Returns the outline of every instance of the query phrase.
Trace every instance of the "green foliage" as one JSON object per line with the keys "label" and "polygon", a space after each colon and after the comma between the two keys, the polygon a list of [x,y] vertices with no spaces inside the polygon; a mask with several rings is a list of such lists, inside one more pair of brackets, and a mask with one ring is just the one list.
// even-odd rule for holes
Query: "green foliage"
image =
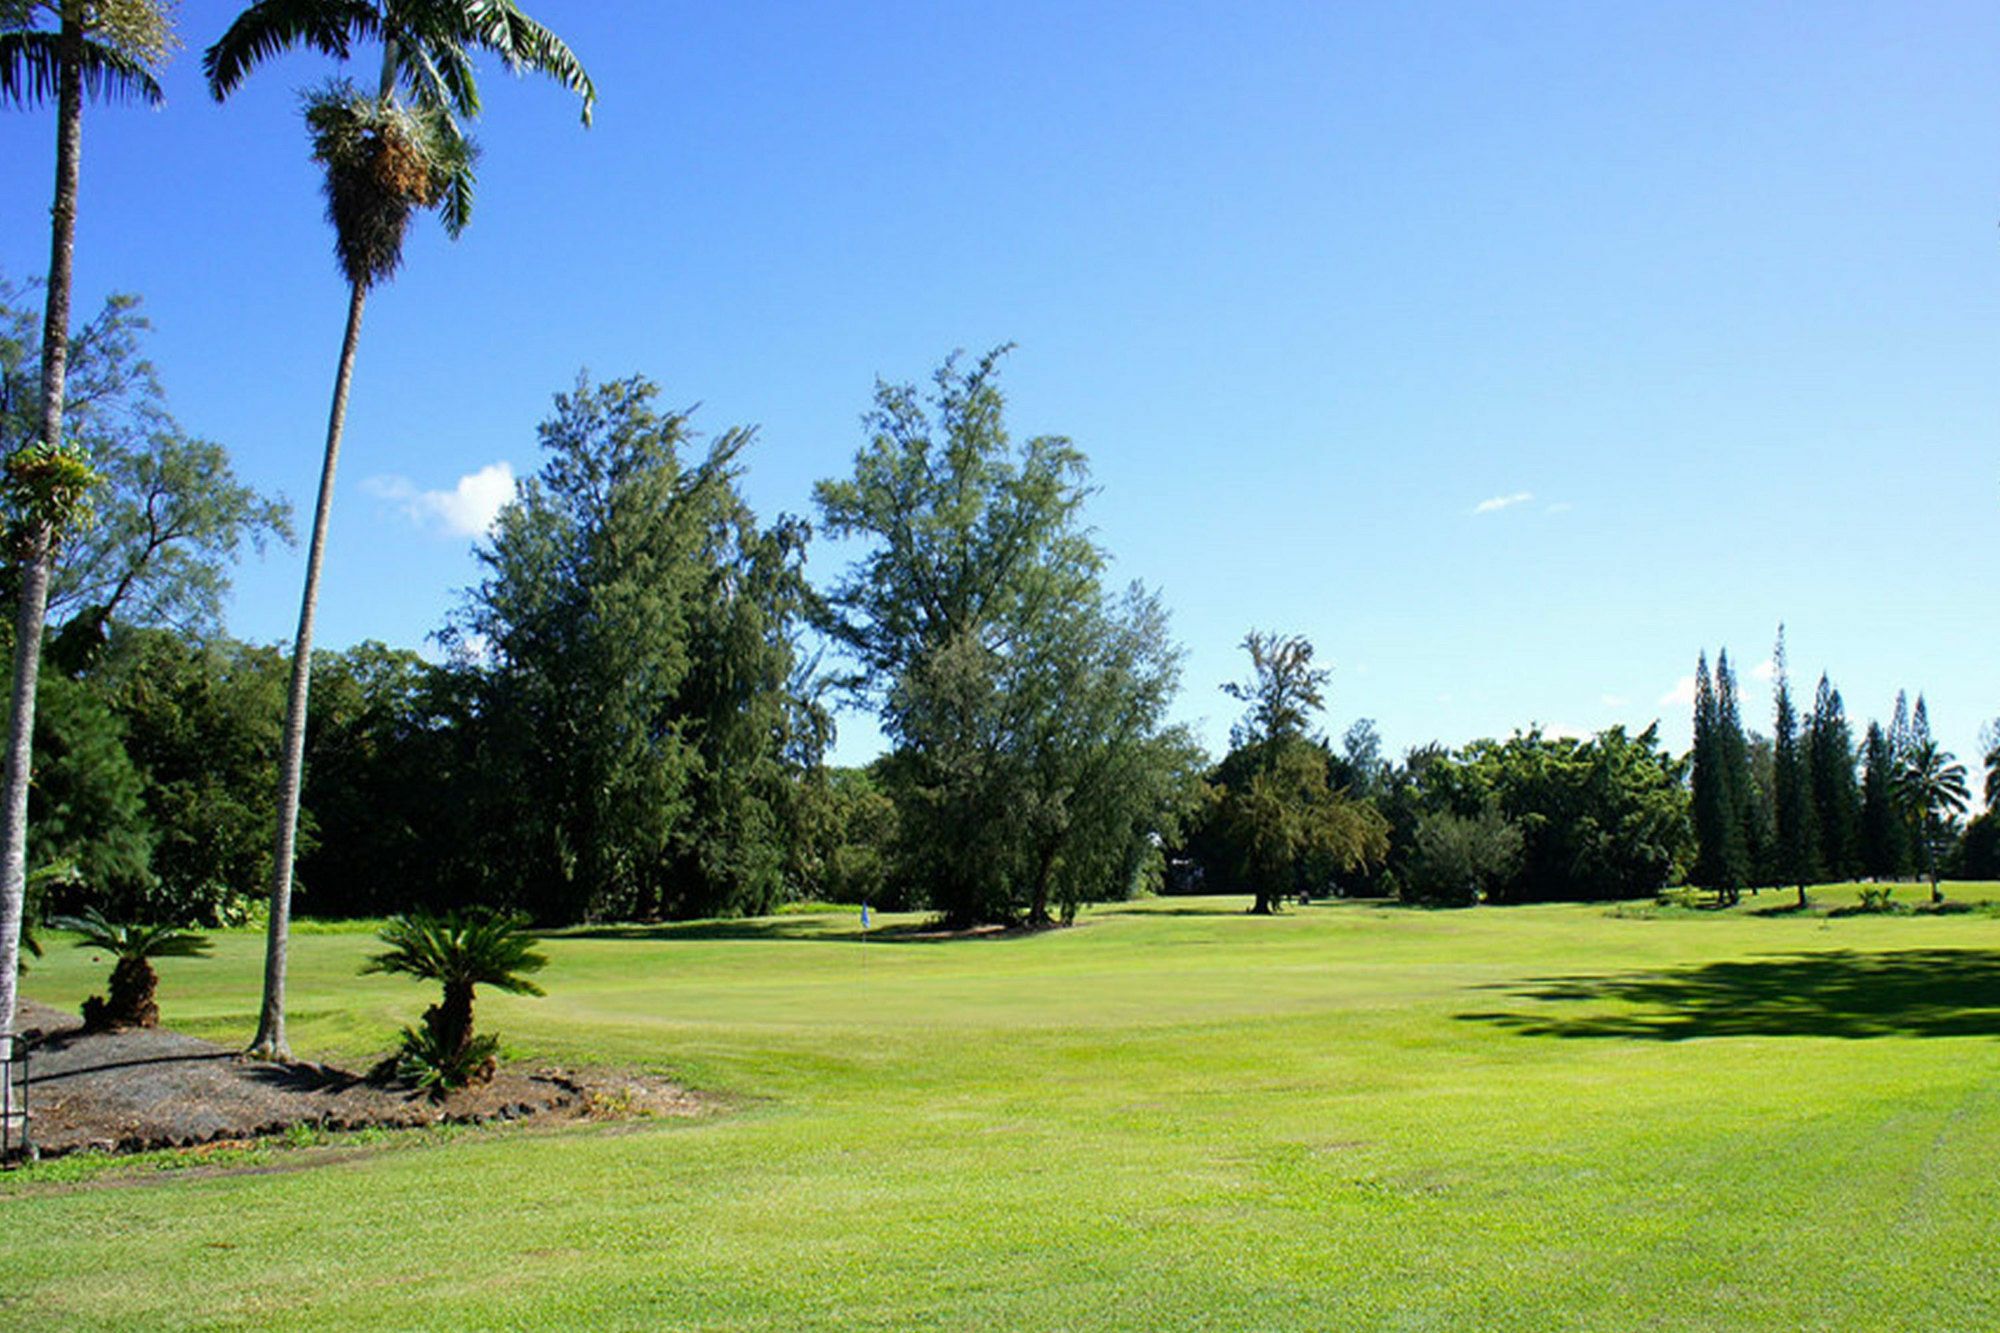
{"label": "green foliage", "polygon": [[78,933],[77,947],[111,953],[114,960],[106,997],[90,996],[81,1006],[86,1030],[100,1031],[129,1026],[156,1027],[159,1012],[154,998],[158,980],[150,961],[157,958],[202,956],[210,951],[213,942],[206,935],[161,924],[111,922],[93,908],[75,914],[50,917],[51,927]]}
{"label": "green foliage", "polygon": [[1281,637],[1274,633],[1252,630],[1241,645],[1251,656],[1252,674],[1250,681],[1224,683],[1223,692],[1250,706],[1244,717],[1232,728],[1232,748],[1241,748],[1307,737],[1311,717],[1324,709],[1322,690],[1332,670],[1312,667],[1313,645],[1302,636]]}
{"label": "green foliage", "polygon": [[[1728,672],[1726,650],[1718,657],[1718,682],[1711,682],[1705,652],[1698,658],[1694,707],[1690,811],[1696,851],[1688,878],[1695,885],[1713,890],[1724,904],[1736,902],[1751,873],[1745,789],[1751,781],[1741,729],[1735,715],[1733,678]],[[1726,708],[1720,692],[1725,688],[1731,696]]]}
{"label": "green foliage", "polygon": [[398,1048],[390,1063],[396,1078],[436,1098],[475,1082],[490,1080],[493,1072],[499,1047],[498,1037],[490,1034],[473,1038],[454,1047],[429,1024],[404,1028],[400,1032]]}
{"label": "green foliage", "polygon": [[297,861],[302,913],[323,918],[379,915],[419,903],[438,909],[460,901],[467,890],[465,860],[487,850],[480,831],[480,779],[473,752],[479,732],[469,673],[426,663],[417,653],[370,641],[341,652],[315,652],[306,754],[311,781],[303,796],[310,833]]}
{"label": "green foliage", "polygon": [[52,916],[48,922],[51,928],[77,933],[76,947],[100,950],[109,953],[118,961],[133,961],[157,958],[199,956],[210,952],[213,942],[209,937],[199,932],[157,923],[113,922],[95,909],[86,908],[76,914]]}
{"label": "green foliage", "polygon": [[1791,699],[1785,652],[1783,628],[1781,624],[1774,653],[1775,662],[1772,801],[1776,842],[1774,868],[1776,882],[1797,885],[1800,904],[1804,905],[1806,885],[1820,881],[1823,872],[1817,813],[1812,797],[1809,761],[1800,736],[1797,714]]}
{"label": "green foliage", "polygon": [[70,534],[89,526],[92,516],[88,497],[103,479],[92,467],[87,452],[75,444],[50,445],[37,441],[12,451],[0,466],[0,501],[11,521],[5,538],[8,551],[17,562],[35,558]]}
{"label": "green foliage", "polygon": [[1840,695],[1825,674],[1821,675],[1812,712],[1805,723],[1804,748],[1811,799],[1824,870],[1829,878],[1844,879],[1860,873],[1861,798],[1855,775],[1856,755]]}
{"label": "green foliage", "polygon": [[495,834],[489,900],[524,905],[543,921],[766,911],[782,899],[800,775],[815,764],[828,724],[805,697],[793,641],[809,592],[801,571],[805,529],[788,519],[762,530],[736,490],[736,458],[752,437],[747,430],[726,431],[692,467],[680,455],[696,439],[684,415],[656,410],[657,386],[637,377],[558,395],[556,415],[540,430],[548,461],[503,513],[491,542],[478,552],[486,573],[451,632],[477,672],[480,798]]}
{"label": "green foliage", "polygon": [[356,287],[369,288],[391,277],[400,266],[404,239],[413,212],[448,200],[453,182],[470,174],[474,151],[443,108],[406,107],[393,98],[365,95],[346,80],[334,80],[305,98],[304,115],[313,147],[312,156],[323,168],[327,218],[335,234],[335,250],[343,275]]}
{"label": "green foliage", "polygon": [[1474,819],[1491,806],[1519,827],[1524,843],[1517,872],[1491,886],[1490,899],[1497,902],[1604,899],[1650,897],[1680,874],[1694,849],[1682,765],[1659,748],[1656,725],[1634,737],[1615,727],[1586,740],[1544,737],[1537,729],[1502,742],[1477,740],[1451,759],[1432,763],[1425,775],[1427,806]]}
{"label": "green foliage", "polygon": [[[47,618],[58,627],[53,660],[74,675],[101,649],[110,625],[172,626],[197,633],[215,633],[229,588],[228,567],[247,545],[260,552],[268,539],[290,540],[289,505],[265,498],[239,481],[222,446],[187,435],[167,409],[165,393],[142,353],[141,337],[149,327],[135,296],[113,294],[94,318],[71,332],[68,344],[64,430],[103,481],[90,491],[91,522],[71,533],[58,549],[51,579]],[[38,397],[41,319],[19,288],[0,278],[0,447],[11,453],[36,439],[41,428]],[[9,512],[18,524],[26,515],[17,503]]]}
{"label": "green foliage", "polygon": [[892,877],[897,821],[896,805],[872,769],[846,767],[815,770],[803,790],[808,803],[803,851],[811,860],[810,868],[801,873],[801,886],[812,898],[828,902],[872,905],[880,909],[906,909],[919,905],[909,899],[903,884]]}
{"label": "green foliage", "polygon": [[1951,869],[1954,878],[1969,880],[2000,880],[2000,809],[1989,808],[1984,814],[1968,823],[1954,850]]}
{"label": "green foliage", "polygon": [[389,918],[378,934],[389,950],[370,957],[360,969],[363,974],[390,973],[439,982],[444,990],[440,1003],[427,1010],[420,1030],[405,1029],[396,1065],[400,1074],[435,1092],[445,1092],[477,1077],[489,1076],[497,1039],[473,1037],[473,1007],[476,987],[483,984],[513,993],[538,996],[545,993],[528,976],[547,965],[522,915],[486,910],[434,914],[423,912]]}
{"label": "green foliage", "polygon": [[1933,903],[1942,901],[1939,889],[1941,845],[1950,837],[1953,821],[1968,809],[1969,791],[1965,767],[1928,737],[1926,726],[1924,739],[1917,742],[1905,757],[1897,786],[1903,805],[1917,817]]}
{"label": "green foliage", "polygon": [[851,479],[821,481],[815,491],[830,536],[861,539],[866,548],[831,594],[824,625],[858,667],[845,683],[855,697],[875,705],[895,750],[880,772],[900,817],[894,874],[953,924],[1067,919],[1081,903],[1124,895],[1157,835],[1170,828],[1187,800],[1195,747],[1165,716],[1178,682],[1178,658],[1159,599],[1135,585],[1116,598],[1101,586],[1105,558],[1081,525],[1087,465],[1070,441],[1045,435],[1017,444],[1007,432],[996,374],[1002,347],[963,371],[954,357],[936,371],[928,398],[914,386],[880,384]]}
{"label": "green foliage", "polygon": [[[152,0],[95,0],[87,4],[69,0],[9,0],[0,7],[0,101],[24,107],[57,101],[63,67],[69,63],[86,100],[97,102],[140,101],[157,105],[163,96],[155,74],[179,43],[172,30],[173,5]],[[36,14],[48,14],[59,25],[56,32],[35,27]],[[68,22],[80,39],[72,46],[63,39]]]}
{"label": "green foliage", "polygon": [[[510,0],[444,0],[440,3],[404,3],[400,0],[255,0],[204,54],[203,66],[211,92],[219,101],[234,91],[253,68],[287,50],[304,46],[344,62],[357,42],[381,41],[384,49],[383,76],[377,100],[386,108],[394,104],[399,88],[410,109],[402,114],[424,126],[426,161],[413,171],[425,181],[426,203],[436,202],[447,231],[455,237],[470,220],[475,150],[458,119],[477,117],[481,106],[471,56],[480,51],[497,56],[510,71],[547,74],[580,97],[586,126],[594,103],[594,87],[580,62],[558,36],[521,12]],[[440,186],[430,176],[440,161],[450,168]],[[392,180],[411,168],[407,162],[390,174]]]}
{"label": "green foliage", "polygon": [[1861,873],[1880,878],[1900,877],[1910,868],[1908,821],[1904,818],[1898,790],[1899,763],[1889,740],[1881,725],[1871,722],[1864,737],[1859,838]]}
{"label": "green foliage", "polygon": [[147,911],[155,883],[150,861],[157,835],[145,812],[146,780],[125,749],[125,725],[92,686],[50,673],[41,679],[35,719],[35,781],[30,790],[28,851],[31,865],[67,863],[78,869],[76,886],[52,889],[50,905],[65,910],[95,902],[121,917],[153,919],[157,914]]}
{"label": "green foliage", "polygon": [[1445,810],[1424,813],[1416,825],[1408,867],[1401,881],[1405,900],[1455,906],[1472,905],[1490,896],[1495,886],[1508,880],[1519,866],[1525,841],[1520,827],[1504,817],[1496,806],[1484,806],[1476,817],[1463,817]]}

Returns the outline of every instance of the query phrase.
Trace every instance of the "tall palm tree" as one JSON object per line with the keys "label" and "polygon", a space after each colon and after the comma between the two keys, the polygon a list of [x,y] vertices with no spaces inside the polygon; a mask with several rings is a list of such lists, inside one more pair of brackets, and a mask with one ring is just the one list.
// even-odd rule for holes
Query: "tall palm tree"
{"label": "tall palm tree", "polygon": [[480,50],[497,56],[509,70],[542,72],[579,94],[588,125],[595,89],[579,61],[557,36],[522,13],[510,0],[259,0],[243,12],[202,58],[210,90],[219,102],[236,89],[255,66],[289,48],[306,47],[345,62],[356,44],[378,42],[382,48],[379,85],[371,100],[340,81],[308,99],[306,115],[316,158],[326,169],[325,187],[340,269],[351,286],[348,317],[334,385],[294,653],[285,727],[260,1021],[250,1053],[272,1059],[290,1058],[284,1013],[290,896],[301,782],[314,615],[334,479],[366,293],[399,267],[404,234],[414,209],[436,207],[448,234],[455,237],[470,219],[475,151],[457,121],[480,111],[472,57]]}
{"label": "tall palm tree", "polygon": [[[0,1035],[13,1030],[25,889],[27,809],[39,660],[53,556],[65,526],[92,480],[85,463],[64,447],[63,422],[84,99],[161,101],[162,93],[152,71],[175,46],[166,7],[152,0],[0,0],[0,101],[24,107],[54,101],[57,109],[55,181],[42,346],[39,440],[8,462],[8,480],[17,500],[18,530],[11,535],[21,573],[15,612],[14,664],[4,777],[0,782]],[[55,20],[53,31],[33,26],[43,14]]]}
{"label": "tall palm tree", "polygon": [[1942,901],[1937,864],[1937,842],[1945,819],[1962,813],[1968,808],[1969,792],[1965,767],[1933,741],[1925,740],[1913,747],[1906,759],[1900,778],[1899,787],[1907,805],[1919,818],[1933,905]]}

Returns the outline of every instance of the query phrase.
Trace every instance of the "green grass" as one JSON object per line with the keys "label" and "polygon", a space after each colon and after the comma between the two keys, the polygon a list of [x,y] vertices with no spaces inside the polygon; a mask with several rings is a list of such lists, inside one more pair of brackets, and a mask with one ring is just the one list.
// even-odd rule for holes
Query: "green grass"
{"label": "green grass", "polygon": [[[1988,1251],[2000,1214],[1992,1169],[2000,1132],[2000,919],[1991,914],[1826,917],[1856,891],[1822,887],[1810,915],[1763,915],[1770,893],[1727,912],[1564,906],[1431,912],[1339,903],[1253,920],[1238,899],[1164,901],[1088,912],[1074,930],[1029,937],[862,941],[849,912],[551,938],[546,1000],[482,996],[480,1014],[523,1057],[644,1066],[728,1098],[730,1111],[697,1121],[485,1133],[271,1152],[233,1168],[31,1169],[0,1179],[6,1241],[0,1326],[27,1329],[1049,1329],[1931,1330],[2000,1327]],[[384,1050],[430,998],[417,984],[353,974],[375,942],[365,929],[301,934],[292,965],[294,1048],[359,1064]],[[225,932],[212,959],[161,963],[165,1021],[224,1040],[249,1038],[261,941]],[[102,976],[83,951],[56,947],[27,979],[31,996],[72,1005]],[[1950,886],[1954,901],[2000,899],[2000,886]]]}

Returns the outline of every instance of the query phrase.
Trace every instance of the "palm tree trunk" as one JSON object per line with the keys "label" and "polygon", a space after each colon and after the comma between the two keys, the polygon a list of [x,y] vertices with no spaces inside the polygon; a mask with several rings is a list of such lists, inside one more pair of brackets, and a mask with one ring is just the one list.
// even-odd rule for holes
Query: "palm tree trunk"
{"label": "palm tree trunk", "polygon": [[312,530],[284,726],[278,815],[273,856],[262,1003],[258,1031],[248,1053],[259,1058],[281,1060],[291,1059],[285,1023],[285,999],[291,889],[301,791],[314,622],[321,569],[339,451],[367,289],[358,282],[351,287],[350,308],[336,378]]}
{"label": "palm tree trunk", "polygon": [[[45,522],[34,533],[26,552],[15,616],[15,655],[4,781],[0,796],[0,1037],[12,1031],[16,1016],[20,942],[25,904],[27,812],[39,660],[55,534]],[[42,349],[42,442],[54,447],[62,444],[64,403],[80,159],[82,88],[80,73],[84,35],[81,22],[66,6],[60,32],[56,169]]]}

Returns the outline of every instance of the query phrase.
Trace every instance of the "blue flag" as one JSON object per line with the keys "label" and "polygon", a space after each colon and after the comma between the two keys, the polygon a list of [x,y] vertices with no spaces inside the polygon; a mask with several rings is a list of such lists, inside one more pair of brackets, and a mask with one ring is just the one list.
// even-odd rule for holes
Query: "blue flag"
{"label": "blue flag", "polygon": [[861,908],[861,926],[864,931],[868,929],[869,925],[869,907],[864,903]]}

